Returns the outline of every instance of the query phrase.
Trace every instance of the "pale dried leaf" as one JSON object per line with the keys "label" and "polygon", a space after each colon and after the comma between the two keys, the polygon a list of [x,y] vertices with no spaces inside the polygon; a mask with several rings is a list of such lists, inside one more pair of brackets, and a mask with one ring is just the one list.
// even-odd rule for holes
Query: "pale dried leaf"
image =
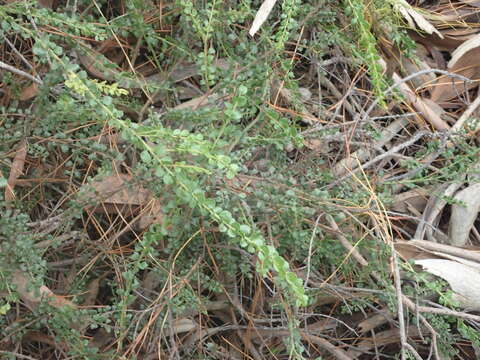
{"label": "pale dried leaf", "polygon": [[141,231],[152,224],[161,224],[163,217],[161,200],[155,198],[151,192],[137,184],[132,184],[133,180],[132,176],[124,174],[117,174],[94,181],[81,189],[82,198],[93,203],[93,205],[87,205],[84,209],[111,214],[121,213],[125,216],[131,216],[139,214],[137,225]]}
{"label": "pale dried leaf", "polygon": [[441,39],[443,36],[423,15],[418,12],[410,5],[404,0],[396,0],[395,4],[395,8],[402,14],[407,21],[411,27],[416,28],[413,23],[412,19],[414,20],[418,28],[424,31],[429,34],[433,34],[433,33],[437,34]]}
{"label": "pale dried leaf", "polygon": [[[476,258],[476,251],[432,242],[423,241],[423,243],[429,243],[428,248],[417,245],[415,240],[409,241],[399,241],[394,244],[395,249],[400,256],[406,261],[411,260],[436,259],[451,260],[471,267],[479,271],[480,271],[480,262],[470,258]],[[453,255],[449,252],[452,252],[456,254],[461,253],[460,256]],[[438,251],[432,249],[438,246]],[[450,249],[444,249],[447,247]],[[441,250],[447,250],[445,252]],[[453,249],[453,251],[449,250]]]}
{"label": "pale dried leaf", "polygon": [[404,18],[407,22],[410,27],[414,29],[415,28],[415,24],[407,9],[403,6],[397,6],[397,10],[402,14]]}
{"label": "pale dried leaf", "polygon": [[15,271],[12,275],[12,282],[16,287],[16,289],[19,294],[21,298],[29,307],[33,309],[37,307],[43,299],[48,299],[49,304],[55,307],[61,307],[66,306],[77,307],[72,302],[68,300],[63,297],[55,295],[48,287],[43,285],[38,289],[29,289],[29,285],[30,277],[24,273],[20,271]]}
{"label": "pale dried leaf", "polygon": [[197,328],[197,324],[193,320],[185,318],[175,320],[172,325],[172,331],[174,334],[188,332]]}
{"label": "pale dried leaf", "polygon": [[[422,240],[414,240],[407,241],[406,243],[416,246],[421,249],[429,251],[433,253],[439,253],[443,256],[446,254],[452,255],[457,257],[461,257],[480,264],[480,254],[479,247],[469,247],[468,249],[444,244],[436,243],[428,241]],[[403,241],[399,243],[404,243]]]}
{"label": "pale dried leaf", "polygon": [[15,197],[13,190],[16,184],[17,180],[23,173],[24,166],[27,153],[27,145],[26,140],[22,140],[17,151],[13,161],[7,185],[5,192],[5,201],[12,201]]}
{"label": "pale dried leaf", "polygon": [[422,266],[424,270],[443,279],[448,282],[452,290],[456,293],[455,298],[460,304],[464,308],[471,310],[480,311],[480,271],[477,270],[471,267],[454,261],[439,259],[426,259],[414,261],[416,264]]}
{"label": "pale dried leaf", "polygon": [[480,0],[460,0],[462,3],[472,6],[476,7],[480,7]]}
{"label": "pale dried leaf", "polygon": [[425,17],[416,11],[412,8],[411,7],[408,11],[410,16],[414,19],[419,28],[429,34],[433,34],[433,33],[437,34],[440,38],[443,38],[443,36],[429,21],[425,19]]}
{"label": "pale dried leaf", "polygon": [[264,1],[257,12],[251,27],[249,31],[249,36],[254,36],[261,26],[266,20],[276,2],[276,0],[264,0]]}
{"label": "pale dried leaf", "polygon": [[422,213],[424,209],[430,194],[431,189],[423,188],[417,188],[395,195],[393,204],[392,205],[392,209],[393,211],[406,213],[411,205],[414,208],[419,212]]}
{"label": "pale dried leaf", "polygon": [[132,180],[132,176],[121,174],[116,175],[108,176],[89,184],[91,189],[86,188],[86,192],[84,194],[84,198],[105,203],[124,205],[133,205],[138,206],[147,204],[152,195],[149,191],[138,186],[128,185]]}
{"label": "pale dried leaf", "polygon": [[461,44],[451,55],[451,59],[448,63],[448,68],[451,69],[457,63],[459,59],[463,56],[469,51],[480,46],[480,34],[477,35]]}
{"label": "pale dried leaf", "polygon": [[449,238],[452,245],[463,246],[467,243],[470,232],[480,210],[480,183],[476,183],[471,185],[457,193],[454,198],[461,204],[456,203],[452,205],[449,229]]}
{"label": "pale dried leaf", "polygon": [[[466,91],[478,85],[478,81],[465,82],[465,81],[445,76],[438,77],[438,79],[431,93],[431,99],[435,102],[443,102],[457,97]],[[480,48],[478,47],[470,50],[463,55],[452,67],[448,69],[451,72],[465,77],[474,80],[478,79],[480,72],[480,64],[477,59],[480,57]]]}
{"label": "pale dried leaf", "polygon": [[407,99],[416,110],[420,112],[423,116],[435,129],[440,130],[447,130],[450,128],[435,112],[423,99],[415,94],[406,83],[401,83],[401,77],[395,73],[391,76],[396,83],[400,83],[399,88],[402,94],[404,94],[407,98]]}

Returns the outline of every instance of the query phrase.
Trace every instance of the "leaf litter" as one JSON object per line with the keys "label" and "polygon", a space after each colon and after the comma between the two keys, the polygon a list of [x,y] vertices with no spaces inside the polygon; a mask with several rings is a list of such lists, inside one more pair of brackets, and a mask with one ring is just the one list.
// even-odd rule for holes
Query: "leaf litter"
{"label": "leaf litter", "polygon": [[[371,91],[364,78],[354,84],[356,74],[338,59],[339,47],[325,55],[324,64],[312,61],[304,65],[302,87],[308,91],[308,96],[299,96],[275,79],[271,84],[271,92],[278,95],[272,108],[296,114],[309,137],[303,140],[303,147],[289,147],[288,155],[294,159],[292,166],[305,166],[311,158],[322,157],[333,172],[332,188],[348,180],[360,188],[394,183],[393,201],[383,209],[355,209],[369,220],[362,220],[362,226],[374,224],[386,244],[393,244],[394,255],[415,265],[414,272],[423,270],[446,280],[461,308],[457,311],[431,306],[431,301],[413,309],[401,286],[397,291],[397,298],[411,313],[418,309],[421,325],[398,326],[398,320],[405,315],[399,306],[392,312],[374,290],[356,288],[345,279],[337,278],[337,268],[325,280],[314,268],[307,287],[325,289],[320,309],[313,307],[297,315],[303,324],[298,335],[312,355],[350,359],[370,359],[392,356],[417,340],[439,336],[421,314],[428,313],[451,315],[472,321],[480,320],[470,311],[479,311],[478,291],[480,260],[477,255],[480,244],[479,215],[480,205],[478,184],[465,177],[450,179],[443,171],[446,161],[441,152],[423,153],[430,141],[455,151],[461,142],[478,142],[480,123],[470,120],[478,117],[478,82],[480,78],[478,21],[480,2],[472,0],[422,2],[419,9],[402,0],[395,0],[394,4],[408,25],[423,34],[414,36],[422,50],[417,52],[419,68],[389,61],[387,53],[380,53],[389,80],[403,97],[387,104],[388,111],[373,105],[371,114],[367,109],[375,102],[372,97],[360,95]],[[137,351],[146,358],[155,358],[166,350],[148,344],[147,338],[167,337],[177,353],[187,354],[208,339],[225,358],[241,358],[245,353],[256,359],[267,358],[259,353],[262,349],[275,349],[287,335],[285,328],[277,325],[287,320],[273,310],[267,310],[278,298],[269,295],[268,283],[252,286],[251,293],[240,296],[239,282],[227,281],[227,274],[221,274],[218,279],[226,293],[200,305],[201,313],[193,306],[164,319],[159,329],[152,329],[149,322],[137,331],[135,340],[128,344],[124,356]],[[104,253],[125,255],[132,251],[128,244],[117,242],[124,233],[132,232],[135,239],[151,226],[164,226],[164,208],[168,202],[126,173],[96,177],[85,185],[70,188],[68,195],[80,198],[86,216],[83,221],[91,234],[97,232],[98,243],[108,238],[110,246]],[[187,63],[176,64],[172,70],[143,77],[102,54],[106,49],[94,49],[83,43],[83,52],[77,51],[78,61],[91,77],[101,80],[116,81],[125,88],[136,90],[168,81],[198,90],[198,76],[202,69],[197,64]],[[147,273],[130,310],[140,313],[145,307],[151,311],[150,321],[154,322],[166,298],[186,286],[197,287],[185,277],[170,289],[160,288],[156,273]],[[75,294],[56,295],[55,282],[29,289],[30,275],[16,268],[12,280],[29,311],[35,311],[44,296],[54,308],[79,306],[68,299]],[[345,260],[350,259],[360,267],[371,268],[371,255],[358,248],[345,233],[359,233],[353,225],[343,229],[343,220],[320,214],[311,222],[336,239],[344,250]],[[18,140],[5,191],[5,200],[16,200],[14,189],[20,177],[31,177],[33,169],[26,167],[27,144],[38,138]],[[282,191],[282,185],[267,177],[240,176],[224,182],[236,191],[252,197],[246,190],[250,183],[259,188],[269,181]],[[212,91],[188,98],[174,106],[175,110],[208,108],[209,101],[221,101],[223,94]],[[101,291],[106,279],[97,276],[91,281],[83,306],[102,305],[107,295]],[[335,312],[338,305],[350,297],[358,301],[375,298],[375,305],[343,317]],[[276,2],[267,0],[261,5],[250,27],[250,36],[260,33]],[[413,188],[407,182],[428,171],[446,180]],[[99,332],[89,340],[106,350],[114,346],[118,338]],[[36,82],[23,86],[19,101],[28,101],[39,95]],[[42,332],[26,334],[24,340],[38,341],[48,348],[53,342]],[[437,344],[432,340],[430,348],[416,347],[417,354],[438,353]],[[379,136],[373,141],[364,141],[367,125],[373,127]],[[96,256],[83,264],[78,276],[97,261]],[[108,145],[113,148],[123,146],[118,138],[112,138]],[[462,170],[472,176],[478,168],[477,164]],[[325,102],[328,109],[320,111],[314,106],[315,102]],[[334,135],[323,135],[322,130],[343,129]],[[399,266],[392,260],[391,278],[395,277]],[[66,242],[58,248],[68,254],[71,244]],[[163,113],[168,106],[155,105],[154,112]],[[227,61],[216,59],[219,68],[228,68]],[[353,209],[343,203],[337,207],[347,213]],[[408,280],[406,265],[398,274]],[[418,136],[417,128],[428,132],[430,136]],[[323,317],[325,313],[333,314],[331,324]],[[298,266],[295,271],[305,280],[302,267]],[[40,2],[53,11],[53,2]],[[316,75],[320,69],[330,83]],[[22,321],[14,316],[8,320],[14,324]],[[59,264],[52,260],[49,264],[53,270]],[[191,271],[200,266],[200,256]],[[312,245],[310,256],[319,249]],[[242,296],[252,298],[252,302],[245,301]],[[88,330],[78,326],[85,336]],[[27,348],[25,356],[33,355]],[[90,243],[93,248],[104,246]],[[378,199],[372,196],[370,205]],[[373,273],[370,278],[380,281]],[[253,160],[251,165],[261,167]]]}

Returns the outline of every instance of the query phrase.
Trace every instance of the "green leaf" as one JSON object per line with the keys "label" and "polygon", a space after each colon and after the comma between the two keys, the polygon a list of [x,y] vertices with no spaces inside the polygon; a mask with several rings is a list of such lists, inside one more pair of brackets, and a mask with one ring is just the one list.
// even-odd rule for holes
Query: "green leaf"
{"label": "green leaf", "polygon": [[251,230],[250,226],[246,225],[247,224],[244,224],[240,225],[240,230],[243,234],[248,235],[250,234]]}
{"label": "green leaf", "polygon": [[140,155],[141,160],[146,163],[150,163],[152,159],[150,153],[146,150],[145,150],[141,152]]}
{"label": "green leaf", "polygon": [[10,303],[7,303],[1,306],[0,307],[0,315],[5,315],[11,308],[11,307]]}
{"label": "green leaf", "polygon": [[244,85],[240,85],[238,89],[238,95],[243,95],[247,94],[248,90],[248,88]]}

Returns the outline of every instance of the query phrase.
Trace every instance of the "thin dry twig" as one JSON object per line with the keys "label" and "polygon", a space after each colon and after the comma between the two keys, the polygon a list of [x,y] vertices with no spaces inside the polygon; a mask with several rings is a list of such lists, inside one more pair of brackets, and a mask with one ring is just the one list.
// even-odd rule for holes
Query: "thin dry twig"
{"label": "thin dry twig", "polygon": [[5,63],[1,61],[0,62],[0,68],[11,72],[26,78],[38,84],[42,85],[43,83],[43,81],[42,80],[27,73],[23,71]]}
{"label": "thin dry twig", "polygon": [[[416,77],[430,73],[437,73],[459,79],[466,82],[472,82],[472,80],[460,75],[439,69],[425,69],[409,75],[403,78],[398,77],[393,85],[386,89],[384,93],[386,95],[390,93],[401,85],[415,78]],[[366,110],[365,114],[361,119],[361,121],[366,121],[369,115],[373,110],[377,106],[381,100],[380,98],[376,98],[371,104],[367,110]]]}
{"label": "thin dry twig", "polygon": [[364,164],[354,169],[350,170],[348,174],[329,185],[331,187],[335,186],[349,178],[358,171],[364,170],[370,167],[376,163],[382,160],[392,156],[396,154],[400,151],[412,145],[424,136],[428,135],[429,133],[425,131],[418,131],[417,133],[405,142],[395,146],[386,152],[378,156]]}

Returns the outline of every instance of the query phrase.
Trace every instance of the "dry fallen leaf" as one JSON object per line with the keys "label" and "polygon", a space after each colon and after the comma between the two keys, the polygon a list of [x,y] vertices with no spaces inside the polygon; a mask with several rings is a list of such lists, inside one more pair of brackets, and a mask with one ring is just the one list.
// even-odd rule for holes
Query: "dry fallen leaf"
{"label": "dry fallen leaf", "polygon": [[426,20],[424,16],[417,11],[410,5],[404,0],[395,0],[394,6],[403,16],[412,28],[418,28],[424,31],[429,34],[433,34],[433,33],[437,34],[441,38],[443,38],[442,34],[427,20]]}
{"label": "dry fallen leaf", "polygon": [[276,2],[276,0],[264,0],[264,1],[257,12],[251,27],[249,31],[249,36],[254,36],[261,26],[266,20]]}
{"label": "dry fallen leaf", "polygon": [[134,183],[132,176],[123,174],[108,176],[87,185],[81,190],[84,200],[91,201],[94,205],[85,206],[86,210],[111,214],[121,213],[124,216],[132,216],[140,214],[138,225],[140,229],[144,229],[150,225],[156,223],[160,223],[162,219],[161,204],[159,200],[155,198],[150,191]]}
{"label": "dry fallen leaf", "polygon": [[452,290],[455,292],[454,299],[459,302],[464,309],[479,311],[480,309],[480,271],[472,267],[455,261],[439,259],[425,259],[423,260],[416,260],[415,263],[422,266],[424,270],[432,274],[440,277],[448,282]]}
{"label": "dry fallen leaf", "polygon": [[464,42],[456,49],[452,52],[451,57],[451,58],[448,64],[448,68],[452,68],[459,60],[462,56],[463,56],[469,51],[480,46],[480,34],[477,34],[477,35],[470,39]]}
{"label": "dry fallen leaf", "polygon": [[31,84],[25,88],[23,90],[20,95],[19,100],[22,101],[26,101],[31,99],[35,97],[38,93],[38,84],[34,82],[31,83],[33,84]]}
{"label": "dry fallen leaf", "polygon": [[30,277],[23,272],[19,271],[15,271],[12,276],[12,282],[16,287],[16,289],[19,294],[21,298],[31,309],[35,309],[40,303],[42,299],[48,299],[49,304],[55,307],[59,307],[68,306],[75,308],[75,304],[63,297],[54,294],[47,286],[43,285],[36,289],[30,289],[28,285],[30,281]]}
{"label": "dry fallen leaf", "polygon": [[476,7],[480,7],[480,0],[460,0],[462,3],[472,6]]}
{"label": "dry fallen leaf", "polygon": [[422,213],[425,207],[432,189],[426,188],[417,188],[395,195],[393,205],[392,203],[391,209],[398,212],[407,213],[410,209],[414,209],[420,213]]}
{"label": "dry fallen leaf", "polygon": [[27,150],[27,145],[26,140],[22,140],[17,151],[13,161],[7,185],[5,192],[5,201],[11,201],[15,199],[15,195],[13,191],[17,180],[23,172]]}
{"label": "dry fallen leaf", "polygon": [[479,247],[459,247],[422,240],[414,240],[407,241],[397,241],[394,245],[397,252],[407,261],[411,259],[426,259],[430,258],[455,259],[455,261],[480,269],[480,256]]}
{"label": "dry fallen leaf", "polygon": [[187,318],[182,318],[174,321],[172,325],[172,330],[173,334],[188,332],[195,329],[198,326],[195,321],[192,320]]}
{"label": "dry fallen leaf", "polygon": [[449,229],[449,237],[451,245],[459,246],[463,246],[467,244],[470,232],[478,216],[480,209],[480,183],[476,183],[471,185],[457,193],[454,198],[457,202],[452,205]]}
{"label": "dry fallen leaf", "polygon": [[415,94],[406,83],[402,83],[400,77],[397,73],[393,73],[392,77],[395,82],[400,84],[399,87],[400,92],[407,97],[407,99],[416,110],[421,113],[426,120],[437,130],[447,130],[450,128],[423,99]]}
{"label": "dry fallen leaf", "polygon": [[470,50],[465,53],[456,61],[452,67],[448,67],[448,71],[465,77],[472,80],[476,80],[466,83],[465,81],[445,76],[440,76],[434,86],[431,94],[431,98],[434,102],[441,103],[457,97],[466,91],[478,85],[478,79],[480,76],[480,63],[477,61],[480,56],[480,48],[477,47]]}

